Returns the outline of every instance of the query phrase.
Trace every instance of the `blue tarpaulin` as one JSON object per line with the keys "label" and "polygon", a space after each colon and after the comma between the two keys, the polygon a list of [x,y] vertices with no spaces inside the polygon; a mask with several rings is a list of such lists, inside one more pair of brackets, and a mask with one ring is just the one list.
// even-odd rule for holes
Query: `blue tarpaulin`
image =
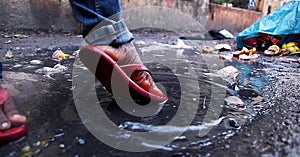
{"label": "blue tarpaulin", "polygon": [[265,33],[271,35],[283,35],[283,37],[280,42],[279,45],[292,41],[300,42],[300,0],[291,0],[275,10],[266,16],[258,20],[250,26],[238,34],[236,38],[237,42],[237,46],[240,50],[244,45],[243,39],[248,38],[255,37],[261,35],[258,33]]}

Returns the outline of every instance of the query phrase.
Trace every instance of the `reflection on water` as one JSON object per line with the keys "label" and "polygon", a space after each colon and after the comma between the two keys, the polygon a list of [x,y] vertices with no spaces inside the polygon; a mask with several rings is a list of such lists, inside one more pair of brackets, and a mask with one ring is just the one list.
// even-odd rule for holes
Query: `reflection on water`
{"label": "reflection on water", "polygon": [[[100,84],[96,87],[100,104],[106,112],[107,116],[121,129],[139,132],[167,133],[180,132],[185,133],[174,138],[172,143],[166,146],[159,145],[155,145],[148,143],[144,145],[171,151],[189,148],[199,148],[209,146],[214,141],[220,138],[228,138],[234,135],[235,131],[241,128],[247,122],[256,117],[257,111],[252,101],[258,97],[262,97],[264,85],[268,80],[261,69],[261,65],[257,63],[251,65],[236,62],[224,64],[231,64],[239,70],[240,74],[233,85],[226,82],[222,78],[206,74],[216,72],[209,68],[207,61],[200,56],[191,51],[173,50],[181,52],[178,58],[173,58],[165,51],[154,52],[158,58],[168,58],[168,61],[154,62],[147,63],[146,65],[153,72],[153,76],[157,83],[162,84],[169,96],[169,100],[164,106],[158,115],[151,117],[136,117],[128,114],[118,107],[118,104],[113,101],[107,101],[107,99],[103,99],[103,93],[106,93]],[[169,125],[168,122],[170,122],[178,111],[180,105],[185,106],[189,103],[197,103],[198,108],[193,120],[189,125],[185,126]],[[241,106],[234,106],[234,104],[228,104],[223,100],[228,96],[235,96],[241,99],[245,103]],[[193,97],[193,93],[189,93],[196,85],[188,80],[197,81],[200,91],[199,98]],[[208,113],[218,109],[221,108],[221,113],[214,119],[205,120]],[[181,112],[184,113],[180,120],[185,121],[185,116],[189,114],[189,110],[186,106]],[[182,99],[182,93],[186,93],[191,96],[185,102]],[[197,78],[193,77],[190,73],[190,68],[197,73]],[[215,99],[221,99],[220,104],[213,104]],[[187,89],[181,88],[184,82]],[[197,99],[199,101],[193,102],[193,99]],[[165,53],[169,57],[164,57]],[[152,57],[152,61],[157,60]],[[178,52],[174,53],[178,56]]]}
{"label": "reflection on water", "polygon": [[[224,65],[219,67],[208,61],[207,58],[195,53],[191,50],[184,50],[166,48],[165,51],[155,49],[142,55],[149,61],[146,65],[153,73],[154,80],[163,86],[168,95],[169,100],[164,106],[158,115],[147,117],[139,117],[133,116],[123,111],[118,105],[111,95],[105,91],[100,83],[96,81],[96,91],[99,103],[106,115],[119,129],[137,132],[149,132],[159,134],[169,134],[185,132],[174,137],[170,136],[173,142],[167,145],[161,145],[152,143],[147,139],[140,138],[135,140],[139,141],[143,146],[151,148],[157,148],[166,151],[178,151],[182,150],[203,148],[211,145],[221,139],[229,138],[235,134],[235,132],[257,115],[258,109],[257,104],[262,101],[263,88],[268,80],[264,74],[263,67],[259,63],[249,64],[236,62],[228,63],[220,63]],[[48,82],[51,90],[48,98],[44,98],[39,102],[47,105],[33,103],[33,110],[29,116],[33,117],[30,122],[29,133],[27,137],[15,143],[3,146],[0,150],[8,156],[30,156],[35,154],[42,155],[46,155],[50,152],[56,155],[71,154],[75,156],[82,153],[89,155],[98,154],[123,153],[104,145],[92,136],[84,126],[85,122],[78,117],[75,107],[71,90],[77,90],[66,80],[70,80],[70,75],[55,75],[56,81]],[[55,63],[49,58],[51,51],[48,51],[48,57],[42,56],[38,53],[17,59],[4,62],[7,65],[5,70],[33,73],[37,69],[46,66],[52,67]],[[227,65],[232,65],[239,70],[239,74],[234,84],[229,84],[222,78],[212,75],[206,75],[214,72]],[[235,96],[241,99],[245,104],[241,107],[228,104],[223,100],[229,96]],[[112,137],[123,139],[128,139],[132,138],[132,134],[111,134]],[[44,65],[30,65],[29,61],[33,59],[41,59],[44,61]],[[188,121],[187,117],[194,112],[195,112],[189,125],[181,125]],[[62,48],[63,51],[72,53],[77,48]],[[108,129],[102,128],[108,136],[110,133]],[[72,62],[68,62],[64,64],[70,67]],[[178,123],[172,121],[175,116],[177,119]],[[217,56],[207,56],[205,57],[217,58]],[[92,92],[95,87],[90,87]],[[213,70],[213,66],[218,67]],[[22,66],[13,66],[19,64]],[[66,72],[71,74],[71,71]],[[86,151],[88,148],[90,152]]]}

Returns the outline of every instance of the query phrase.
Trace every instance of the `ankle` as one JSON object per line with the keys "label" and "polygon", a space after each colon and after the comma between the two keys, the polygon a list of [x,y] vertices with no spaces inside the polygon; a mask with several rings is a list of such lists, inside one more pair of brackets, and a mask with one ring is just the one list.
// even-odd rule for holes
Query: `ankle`
{"label": "ankle", "polygon": [[113,40],[111,44],[108,45],[110,46],[117,49],[121,47],[121,46],[129,43],[133,43],[132,42],[134,38],[132,38],[128,41],[123,43],[118,42],[115,40]]}

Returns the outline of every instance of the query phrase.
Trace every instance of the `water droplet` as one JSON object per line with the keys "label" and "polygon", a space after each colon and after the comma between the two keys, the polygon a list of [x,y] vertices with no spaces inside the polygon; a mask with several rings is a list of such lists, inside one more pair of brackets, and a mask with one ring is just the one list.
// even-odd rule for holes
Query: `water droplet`
{"label": "water droplet", "polygon": [[38,149],[34,151],[34,154],[37,154],[41,152],[41,149]]}
{"label": "water droplet", "polygon": [[30,146],[25,146],[24,148],[23,146],[22,152],[29,152],[31,148]]}
{"label": "water droplet", "polygon": [[60,137],[64,136],[64,133],[60,133],[53,136],[57,137],[55,138]]}
{"label": "water droplet", "polygon": [[185,136],[179,136],[175,137],[175,140],[187,140],[187,137]]}
{"label": "water droplet", "polygon": [[76,136],[77,143],[80,145],[84,145],[86,143],[84,139],[77,137]]}
{"label": "water droplet", "polygon": [[65,145],[63,144],[59,144],[59,148],[65,148]]}
{"label": "water droplet", "polygon": [[51,142],[53,142],[57,139],[55,137],[51,137],[51,139],[50,137],[48,141]]}
{"label": "water droplet", "polygon": [[35,142],[37,143],[33,143],[33,146],[37,146],[35,147],[40,146],[41,142],[39,141]]}
{"label": "water droplet", "polygon": [[71,91],[75,90],[76,87],[75,86],[71,86],[70,89]]}

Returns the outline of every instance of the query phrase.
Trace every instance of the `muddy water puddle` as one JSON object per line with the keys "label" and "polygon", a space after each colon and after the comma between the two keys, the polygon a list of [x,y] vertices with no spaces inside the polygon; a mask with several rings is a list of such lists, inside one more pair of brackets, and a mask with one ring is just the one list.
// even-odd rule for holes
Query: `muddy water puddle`
{"label": "muddy water puddle", "polygon": [[[232,137],[240,128],[249,123],[261,111],[269,107],[263,105],[264,87],[273,81],[265,75],[264,65],[258,62],[251,64],[245,63],[220,61],[217,56],[199,54],[192,50],[188,50],[166,47],[159,45],[154,48],[148,45],[143,45],[139,47],[146,65],[153,73],[153,77],[159,85],[169,96],[169,101],[165,103],[163,107],[157,115],[142,117],[134,116],[123,111],[119,106],[122,102],[114,100],[112,96],[104,90],[101,84],[95,80],[95,86],[86,87],[92,89],[87,93],[81,93],[87,95],[96,91],[97,100],[105,115],[91,115],[102,117],[106,116],[116,128],[121,130],[119,135],[114,133],[101,124],[94,127],[104,135],[121,141],[114,144],[115,148],[127,144],[130,149],[137,143],[143,145],[142,149],[154,150],[146,153],[150,156],[156,154],[163,154],[179,156],[190,155],[182,152],[199,153],[203,155],[209,155],[208,150],[220,141]],[[66,72],[51,75],[52,79],[35,71],[44,67],[52,67],[58,63],[50,59],[54,49],[42,49],[29,55],[17,56],[13,59],[4,61],[5,71],[32,73],[40,76],[40,83],[36,85],[36,90],[49,90],[36,96],[32,101],[38,101],[30,107],[23,109],[29,119],[29,132],[26,137],[15,142],[2,146],[1,151],[6,156],[32,156],[36,155],[49,156],[118,156],[123,155],[142,156],[142,153],[130,153],[112,148],[98,140],[85,126],[89,121],[80,119],[78,112],[75,107],[72,91],[80,89],[72,83],[72,76],[84,80],[89,80],[83,75],[72,71],[74,60],[65,61],[61,64],[69,68]],[[218,75],[218,71],[229,66],[234,67],[239,73],[235,79],[234,74],[223,76]],[[135,132],[146,133],[153,133],[157,135],[154,139],[144,136],[135,136]],[[61,48],[64,52],[72,54],[78,47]],[[41,60],[41,64],[29,64],[33,60]],[[162,145],[159,140],[171,141]],[[125,129],[127,134],[121,134]],[[202,151],[197,151],[200,147]]]}

